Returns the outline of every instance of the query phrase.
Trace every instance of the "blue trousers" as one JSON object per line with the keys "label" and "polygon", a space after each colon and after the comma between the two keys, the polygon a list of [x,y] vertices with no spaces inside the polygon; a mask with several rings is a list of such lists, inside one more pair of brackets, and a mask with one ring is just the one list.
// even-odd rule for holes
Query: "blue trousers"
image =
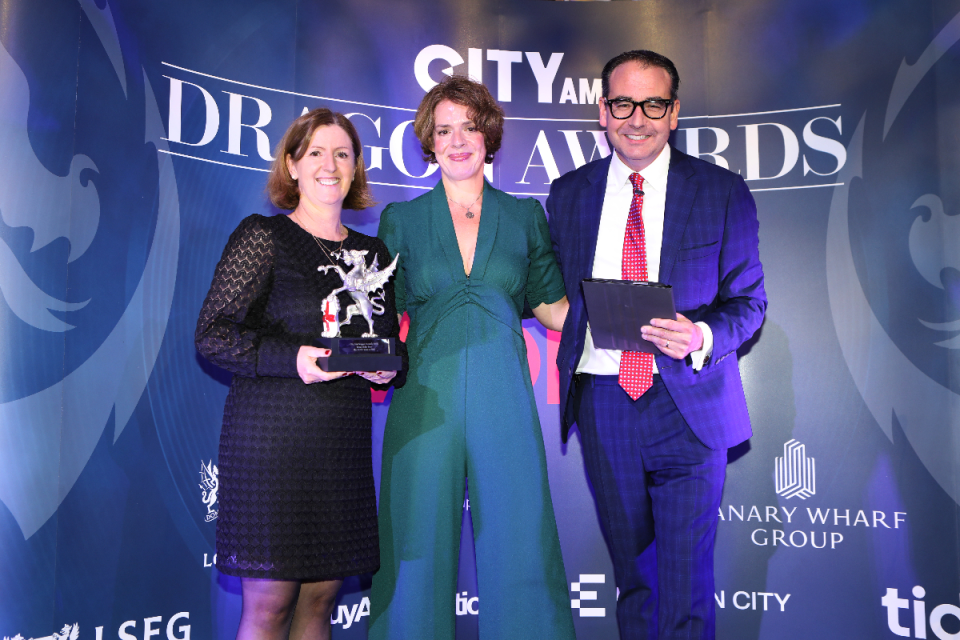
{"label": "blue trousers", "polygon": [[619,594],[617,614],[621,640],[714,639],[715,631],[713,552],[726,466],[726,450],[711,450],[699,441],[684,420],[659,376],[655,376],[653,387],[634,402],[618,384],[616,376],[579,375],[575,407],[586,469],[594,489],[601,523],[611,553]]}

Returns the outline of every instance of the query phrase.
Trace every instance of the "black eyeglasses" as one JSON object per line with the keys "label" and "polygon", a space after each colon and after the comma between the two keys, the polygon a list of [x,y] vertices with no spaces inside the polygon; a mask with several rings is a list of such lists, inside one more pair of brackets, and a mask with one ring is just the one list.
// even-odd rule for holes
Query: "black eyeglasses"
{"label": "black eyeglasses", "polygon": [[613,99],[603,98],[609,109],[612,116],[616,119],[628,119],[633,115],[637,106],[641,108],[642,113],[649,119],[662,119],[666,114],[670,105],[675,101],[671,99],[650,99],[642,101],[636,101],[626,98],[617,98]]}

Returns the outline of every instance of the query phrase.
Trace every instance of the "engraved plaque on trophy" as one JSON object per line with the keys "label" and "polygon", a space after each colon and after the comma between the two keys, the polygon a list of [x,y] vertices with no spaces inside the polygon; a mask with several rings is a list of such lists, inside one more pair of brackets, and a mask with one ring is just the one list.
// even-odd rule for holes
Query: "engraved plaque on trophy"
{"label": "engraved plaque on trophy", "polygon": [[[325,371],[398,371],[402,366],[402,359],[396,352],[396,338],[377,336],[374,330],[373,315],[383,315],[384,285],[396,270],[399,254],[394,259],[392,263],[382,271],[378,270],[378,262],[376,257],[371,266],[367,267],[364,257],[368,252],[364,250],[344,250],[333,254],[338,259],[343,261],[350,270],[346,271],[336,264],[318,267],[318,271],[326,273],[330,269],[336,270],[343,283],[322,301],[323,330],[316,344],[330,350],[330,356],[316,359],[318,366]],[[368,330],[360,337],[342,337],[340,329],[351,322],[354,316],[360,316],[365,320]],[[348,293],[353,301],[342,313],[337,295],[343,292]]]}

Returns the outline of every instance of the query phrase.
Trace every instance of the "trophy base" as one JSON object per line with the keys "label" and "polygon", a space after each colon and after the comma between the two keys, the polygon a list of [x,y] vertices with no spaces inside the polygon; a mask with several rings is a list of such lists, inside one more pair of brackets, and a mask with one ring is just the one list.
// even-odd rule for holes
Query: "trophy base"
{"label": "trophy base", "polygon": [[373,337],[361,338],[345,338],[341,337],[329,338],[322,337],[317,339],[317,346],[329,349],[332,353],[327,357],[317,358],[317,366],[327,372],[356,371],[399,371],[402,367],[402,358],[396,354],[396,344],[394,338]]}

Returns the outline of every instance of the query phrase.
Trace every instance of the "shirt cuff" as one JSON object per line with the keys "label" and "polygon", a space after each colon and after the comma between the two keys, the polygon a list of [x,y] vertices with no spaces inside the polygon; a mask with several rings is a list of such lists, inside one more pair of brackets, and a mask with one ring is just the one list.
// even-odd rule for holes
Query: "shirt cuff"
{"label": "shirt cuff", "polygon": [[703,336],[703,343],[700,349],[690,353],[694,371],[698,371],[702,369],[711,355],[713,350],[713,338],[712,331],[709,326],[704,322],[694,323],[701,328]]}

